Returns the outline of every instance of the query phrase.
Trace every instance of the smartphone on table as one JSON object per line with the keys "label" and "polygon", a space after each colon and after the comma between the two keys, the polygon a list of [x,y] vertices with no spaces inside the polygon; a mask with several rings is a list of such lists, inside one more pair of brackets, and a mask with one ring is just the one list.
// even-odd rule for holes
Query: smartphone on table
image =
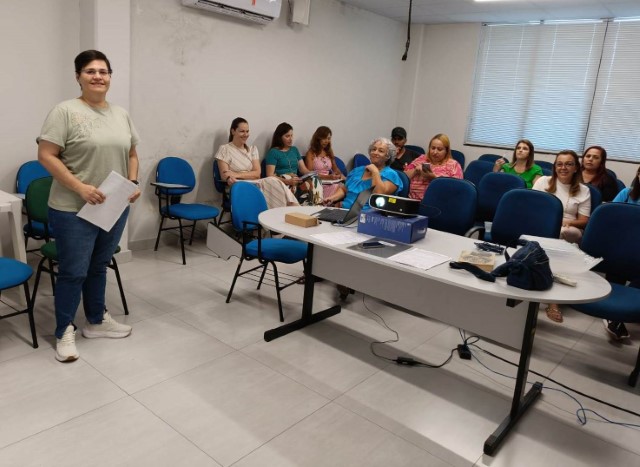
{"label": "smartphone on table", "polygon": [[378,241],[366,241],[364,242],[363,242],[359,245],[361,249],[366,249],[381,248],[385,246],[384,244]]}

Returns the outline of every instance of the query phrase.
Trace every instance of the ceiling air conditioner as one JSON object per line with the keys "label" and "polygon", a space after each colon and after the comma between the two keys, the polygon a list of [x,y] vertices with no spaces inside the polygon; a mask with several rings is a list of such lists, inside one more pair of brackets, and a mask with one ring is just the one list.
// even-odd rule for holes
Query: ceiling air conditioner
{"label": "ceiling air conditioner", "polygon": [[258,23],[265,24],[270,22],[279,17],[281,8],[281,0],[182,0],[182,5],[228,15]]}

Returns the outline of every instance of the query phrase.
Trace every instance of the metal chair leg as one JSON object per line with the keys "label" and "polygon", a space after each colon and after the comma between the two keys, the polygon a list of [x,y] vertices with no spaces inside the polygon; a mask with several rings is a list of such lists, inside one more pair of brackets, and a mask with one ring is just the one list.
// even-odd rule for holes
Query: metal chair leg
{"label": "metal chair leg", "polygon": [[259,291],[266,273],[267,269],[269,263],[265,263],[261,275],[257,288]]}
{"label": "metal chair leg", "polygon": [[162,231],[163,225],[165,218],[164,216],[161,216],[161,221],[158,232],[154,248],[154,251],[157,251],[159,243],[160,237]]}
{"label": "metal chair leg", "polygon": [[186,265],[186,261],[185,252],[184,242],[183,227],[181,219],[178,219],[179,227],[180,240],[180,244],[181,248],[183,265]]}
{"label": "metal chair leg", "polygon": [[196,229],[196,222],[198,221],[194,221],[192,227],[190,238],[189,245],[192,245],[193,240],[195,231]]}
{"label": "metal chair leg", "polygon": [[634,369],[630,375],[628,381],[629,386],[635,387],[637,383],[639,374],[640,374],[640,350],[639,348],[638,356],[636,362],[635,368]]}
{"label": "metal chair leg", "polygon": [[280,322],[284,322],[284,319],[282,307],[280,291],[277,268],[275,262],[271,262],[274,272],[274,278],[277,295],[279,314]]}
{"label": "metal chair leg", "polygon": [[[42,271],[44,262],[46,259],[44,256],[39,262],[34,283],[34,288],[31,297],[31,304],[32,308],[34,306],[37,292]],[[50,273],[53,274],[53,272]]]}
{"label": "metal chair leg", "polygon": [[119,289],[125,315],[129,315],[129,312],[127,304],[125,295],[119,270],[115,257],[112,257],[112,264],[111,266],[114,271]]}
{"label": "metal chair leg", "polygon": [[241,257],[236,271],[229,291],[227,296],[226,303],[229,303],[238,277],[240,272],[241,266],[243,262],[244,258]]}
{"label": "metal chair leg", "polygon": [[24,288],[25,296],[27,304],[27,310],[32,338],[33,348],[38,348],[37,336],[36,335],[35,322],[33,310],[33,302],[29,290],[28,282],[26,280],[24,283]]}

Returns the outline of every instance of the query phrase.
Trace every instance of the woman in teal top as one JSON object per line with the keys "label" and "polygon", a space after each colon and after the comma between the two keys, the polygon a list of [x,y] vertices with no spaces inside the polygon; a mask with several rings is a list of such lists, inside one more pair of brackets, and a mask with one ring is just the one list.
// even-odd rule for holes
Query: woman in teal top
{"label": "woman in teal top", "polygon": [[494,165],[493,172],[497,172],[501,171],[505,173],[514,174],[522,178],[526,184],[526,188],[531,189],[533,185],[543,174],[541,167],[534,163],[534,146],[529,140],[523,139],[517,143],[513,153],[512,161],[510,163],[504,158],[499,158]]}
{"label": "woman in teal top", "polygon": [[639,165],[636,175],[629,188],[625,188],[619,192],[612,202],[619,202],[635,204],[640,204],[640,167]]}
{"label": "woman in teal top", "polygon": [[307,168],[301,155],[297,148],[293,144],[293,129],[290,124],[283,122],[278,125],[273,135],[271,147],[265,158],[265,168],[267,177],[276,176],[282,179],[283,183],[289,186],[301,203],[306,201],[308,204],[317,205],[322,204],[322,187],[320,178],[313,176],[305,182],[297,174],[305,175],[314,173]]}

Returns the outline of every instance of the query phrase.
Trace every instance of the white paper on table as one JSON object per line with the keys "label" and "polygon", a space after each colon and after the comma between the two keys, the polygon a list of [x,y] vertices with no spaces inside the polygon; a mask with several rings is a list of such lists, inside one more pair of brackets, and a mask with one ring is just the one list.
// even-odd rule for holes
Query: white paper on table
{"label": "white paper on table", "polygon": [[83,206],[76,216],[82,218],[108,232],[116,222],[129,204],[129,197],[139,188],[135,184],[114,171],[111,172],[98,188],[105,196],[105,201],[101,204],[92,205],[88,203]]}
{"label": "white paper on table", "polygon": [[316,234],[310,235],[313,237],[325,243],[332,245],[340,245],[345,244],[358,243],[369,240],[371,236],[351,231],[345,229],[344,231],[325,233]]}
{"label": "white paper on table", "polygon": [[416,248],[412,248],[387,258],[390,260],[399,263],[426,270],[450,260],[451,258],[445,255],[440,254]]}

